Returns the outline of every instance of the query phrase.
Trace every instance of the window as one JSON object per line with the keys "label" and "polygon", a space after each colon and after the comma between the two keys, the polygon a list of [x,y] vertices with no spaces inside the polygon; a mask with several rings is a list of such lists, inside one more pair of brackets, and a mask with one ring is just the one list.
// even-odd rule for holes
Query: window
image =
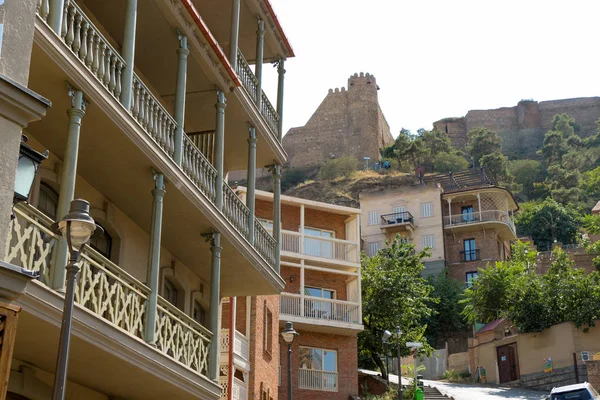
{"label": "window", "polygon": [[471,206],[463,206],[461,209],[462,222],[471,222],[474,220],[473,211],[473,207]]}
{"label": "window", "polygon": [[306,347],[301,346],[299,349],[300,368],[298,386],[303,389],[307,389],[327,391],[337,391],[337,352],[334,350]]}
{"label": "window", "polygon": [[465,262],[470,261],[474,261],[478,259],[477,254],[478,251],[475,246],[475,240],[474,238],[472,239],[465,239],[463,242],[464,249],[463,253]]}
{"label": "window", "polygon": [[335,290],[326,289],[307,286],[305,286],[305,295],[311,296],[314,297],[318,297],[328,299],[334,299],[336,298],[336,294]]}
{"label": "window", "polygon": [[205,324],[205,318],[206,314],[205,310],[202,306],[198,301],[194,301],[193,312],[193,319],[197,322],[204,326]]}
{"label": "window", "polygon": [[173,283],[167,279],[165,277],[163,285],[163,297],[170,303],[176,307],[177,307],[177,303],[178,297],[177,289]]}
{"label": "window", "polygon": [[474,271],[470,272],[467,272],[466,275],[466,283],[467,287],[471,287],[473,284],[478,275],[478,272]]}
{"label": "window", "polygon": [[41,181],[40,188],[38,205],[38,209],[47,216],[56,222],[57,215],[56,217],[57,209],[59,194],[47,184]]}
{"label": "window", "polygon": [[375,211],[369,211],[368,214],[368,225],[378,225],[379,223],[379,213],[376,209]]}
{"label": "window", "polygon": [[103,230],[103,232],[101,236],[90,238],[89,245],[110,260],[112,244],[112,238],[105,228],[99,224]]}
{"label": "window", "polygon": [[271,356],[272,353],[273,331],[273,315],[271,311],[268,307],[266,301],[264,303],[264,335],[263,342],[264,348],[264,352]]}
{"label": "window", "polygon": [[334,238],[334,232],[315,228],[305,227],[304,230],[305,237],[304,242],[304,248],[305,254],[315,256],[331,258],[333,257],[333,243],[329,241],[308,237],[307,236],[319,237],[328,238]]}
{"label": "window", "polygon": [[422,236],[423,245],[424,249],[426,247],[435,248],[435,235],[424,235],[425,236]]}
{"label": "window", "polygon": [[336,294],[335,290],[306,286],[303,293],[307,296],[316,297],[326,299],[325,301],[313,299],[305,299],[304,304],[305,315],[311,318],[326,319],[330,319],[334,317],[333,313],[334,309],[332,303],[327,300],[332,300],[336,298]]}
{"label": "window", "polygon": [[378,242],[374,242],[372,243],[368,243],[367,246],[367,255],[371,257],[375,255],[376,255],[379,250],[379,244]]}
{"label": "window", "polygon": [[430,217],[433,216],[433,205],[430,201],[429,203],[423,203],[420,205],[421,211],[421,216],[422,218],[426,217]]}

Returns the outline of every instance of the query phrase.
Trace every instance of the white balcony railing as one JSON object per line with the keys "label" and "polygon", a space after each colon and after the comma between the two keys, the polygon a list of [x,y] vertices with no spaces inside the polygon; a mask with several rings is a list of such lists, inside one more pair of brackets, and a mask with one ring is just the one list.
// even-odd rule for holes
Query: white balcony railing
{"label": "white balcony railing", "polygon": [[[249,345],[248,340],[243,334],[236,330],[235,332],[234,345],[234,353],[243,359],[249,361]],[[229,339],[230,341],[229,329],[221,329],[220,334],[220,353],[228,353],[229,349]]]}
{"label": "white balcony railing", "polygon": [[306,318],[310,319],[331,321],[362,325],[361,311],[359,303],[332,299],[326,299],[309,296],[304,296],[304,301],[302,301],[302,296],[298,294],[286,293],[281,293],[280,298],[280,314]]}
{"label": "white balcony railing", "polygon": [[[75,289],[75,303],[140,340],[144,340],[146,303],[150,290],[147,286],[91,248],[87,245],[81,255],[80,266],[81,270],[77,277]],[[159,296],[157,322],[155,328],[158,350],[202,376],[207,376],[209,351],[212,334],[198,323]],[[24,204],[20,204],[14,208],[16,218],[10,222],[5,261],[39,273],[41,282],[47,284],[52,260],[52,251],[59,239],[49,228],[53,221],[31,206]]]}
{"label": "white balcony railing", "polygon": [[337,372],[332,372],[308,369],[300,368],[298,378],[298,387],[301,389],[317,390],[321,391],[338,392],[338,376]]}
{"label": "white balcony railing", "polygon": [[304,237],[304,243],[301,247],[302,237],[301,233],[290,231],[282,231],[282,239],[281,250],[306,255],[350,262],[359,262],[359,254],[357,244],[353,242],[344,240],[306,235]]}
{"label": "white balcony railing", "polygon": [[475,211],[471,213],[460,214],[449,216],[444,216],[444,226],[446,227],[464,225],[485,222],[500,222],[506,224],[513,232],[516,232],[514,223],[506,211],[496,210],[484,210],[480,212]]}
{"label": "white balcony railing", "polygon": [[[118,99],[122,88],[122,72],[126,65],[123,58],[73,0],[65,0],[63,22],[60,37],[64,43],[83,65],[105,88],[108,92]],[[219,185],[223,185],[223,215],[245,238],[249,240],[248,218],[250,217],[248,209],[225,182],[218,183],[216,170],[202,152],[187,135],[184,135],[181,169],[199,190],[203,194],[214,204]],[[151,91],[138,75],[134,74],[132,85],[132,100],[129,112],[146,134],[172,159],[174,152],[174,143],[177,124],[158,98]],[[272,267],[276,266],[274,257],[276,246],[275,241],[264,237],[264,232],[259,232],[260,237],[253,246]],[[38,16],[46,23],[51,0],[38,0],[37,7]],[[269,102],[265,107],[272,109]],[[272,121],[265,117],[271,126]]]}
{"label": "white balcony railing", "polygon": [[[240,379],[233,377],[232,400],[248,400],[248,384],[244,382],[243,383]],[[219,380],[222,390],[220,400],[228,400],[228,393],[229,387],[228,376],[221,376]]]}

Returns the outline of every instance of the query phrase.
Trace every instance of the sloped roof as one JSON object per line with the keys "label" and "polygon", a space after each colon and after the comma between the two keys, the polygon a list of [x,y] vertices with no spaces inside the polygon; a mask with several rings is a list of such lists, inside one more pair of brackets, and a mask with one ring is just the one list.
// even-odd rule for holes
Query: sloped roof
{"label": "sloped roof", "polygon": [[592,212],[593,214],[597,214],[600,213],[600,201],[598,201],[598,203],[593,207]]}

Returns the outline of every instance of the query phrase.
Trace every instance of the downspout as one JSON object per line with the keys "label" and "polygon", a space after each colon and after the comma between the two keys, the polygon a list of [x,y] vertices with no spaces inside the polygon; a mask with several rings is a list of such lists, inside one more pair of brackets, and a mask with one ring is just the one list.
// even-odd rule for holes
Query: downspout
{"label": "downspout", "polygon": [[236,297],[230,297],[230,301],[229,303],[230,309],[229,334],[228,369],[228,400],[233,400],[233,393],[234,371],[233,361],[234,357],[235,331],[236,331],[235,322],[236,318],[235,314],[236,310]]}

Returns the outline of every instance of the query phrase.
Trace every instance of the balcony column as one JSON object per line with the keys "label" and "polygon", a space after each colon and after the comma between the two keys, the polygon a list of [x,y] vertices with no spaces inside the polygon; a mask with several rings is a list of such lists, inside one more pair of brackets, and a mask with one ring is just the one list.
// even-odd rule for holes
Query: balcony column
{"label": "balcony column", "polygon": [[47,22],[53,31],[59,36],[61,35],[61,31],[63,20],[63,15],[65,3],[65,0],[49,0],[49,12]]}
{"label": "balcony column", "polygon": [[305,313],[305,288],[304,290],[305,284],[305,263],[304,259],[301,259],[300,276],[300,296],[301,294],[300,302],[300,316],[304,317]]}
{"label": "balcony column", "polygon": [[276,253],[275,251],[276,262],[275,269],[278,274],[280,271],[281,237],[281,207],[280,203],[281,197],[281,166],[276,164],[269,166],[269,170],[273,173],[273,194],[274,192],[273,201],[273,236],[276,242]]}
{"label": "balcony column", "polygon": [[281,142],[283,134],[283,109],[284,87],[284,78],[285,74],[284,63],[284,59],[280,59],[277,66],[278,72],[278,80],[277,103],[277,112],[279,117],[278,124],[278,140]]}
{"label": "balcony column", "polygon": [[256,52],[255,75],[258,83],[257,87],[256,96],[256,105],[260,110],[262,98],[262,72],[264,53],[264,41],[265,29],[263,20],[258,20],[257,39]]}
{"label": "balcony column", "polygon": [[[213,381],[218,382],[219,376],[219,360],[220,354],[218,337],[220,330],[220,318],[219,313],[220,299],[220,280],[221,254],[222,248],[220,245],[220,232],[214,232],[202,235],[211,245],[211,279],[210,294],[209,317],[209,324],[208,328],[213,334],[213,338],[210,345],[208,375]],[[230,329],[230,335],[232,334]]]}
{"label": "balcony column", "polygon": [[357,281],[358,287],[357,294],[358,294],[359,314],[359,323],[362,323],[362,296],[361,277],[361,267],[359,267],[357,271],[358,273],[358,277],[357,275],[358,283]]}
{"label": "balcony column", "polygon": [[154,178],[155,186],[152,192],[153,199],[152,206],[152,216],[150,232],[150,240],[146,283],[150,290],[146,304],[144,338],[147,343],[154,346],[156,341],[156,323],[159,281],[161,239],[163,204],[163,199],[166,192],[164,176],[160,173],[154,172]]}
{"label": "balcony column", "polygon": [[236,312],[237,304],[236,297],[230,297],[230,310],[229,333],[229,338],[228,361],[228,391],[227,396],[228,400],[233,400],[234,369],[234,355],[235,343],[236,321]]}
{"label": "balcony column", "polygon": [[304,204],[301,204],[300,209],[300,254],[304,254],[305,250],[305,208]]}
{"label": "balcony column", "polygon": [[482,217],[481,200],[481,194],[479,193],[477,193],[478,202],[479,218],[480,223],[482,221]]}
{"label": "balcony column", "polygon": [[229,51],[229,60],[232,67],[234,71],[237,71],[237,61],[238,43],[239,33],[240,11],[241,0],[232,0],[232,7],[231,26],[230,30]]}
{"label": "balcony column", "polygon": [[174,109],[174,118],[177,125],[175,133],[174,144],[174,151],[173,158],[177,165],[181,166],[183,154],[183,143],[184,127],[185,109],[186,91],[187,69],[187,59],[189,52],[187,41],[187,37],[179,33],[179,47],[177,51],[178,57],[178,66],[176,82],[175,102]]}
{"label": "balcony column", "polygon": [[448,216],[449,220],[448,225],[452,225],[452,220],[451,207],[451,203],[452,199],[450,197],[448,200],[447,198],[448,206],[448,212],[449,210]]}
{"label": "balcony column", "polygon": [[247,182],[247,188],[246,205],[250,212],[250,216],[248,220],[248,230],[249,234],[248,239],[250,244],[254,244],[254,234],[255,212],[255,197],[256,175],[256,146],[257,140],[255,127],[251,126],[249,127],[248,150],[248,159]]}
{"label": "balcony column", "polygon": [[[68,90],[68,94],[71,98],[71,108],[67,110],[68,120],[68,133],[67,140],[62,167],[62,174],[60,182],[60,189],[56,215],[59,221],[68,213],[71,200],[73,201],[76,181],[78,155],[79,143],[82,119],[85,113],[88,102],[84,97],[83,92],[67,84]],[[64,288],[66,275],[66,266],[69,253],[66,240],[62,236],[57,245],[51,271],[51,287],[60,292],[64,292]]]}
{"label": "balcony column", "polygon": [[217,90],[217,102],[215,106],[216,110],[216,122],[214,148],[214,166],[217,171],[216,196],[215,202],[218,209],[222,211],[223,205],[223,188],[224,166],[224,140],[225,118],[226,99],[223,91]]}
{"label": "balcony column", "polygon": [[132,91],[134,67],[136,30],[137,16],[137,0],[127,0],[123,38],[122,55],[126,64],[123,70],[122,81],[122,90],[120,96],[120,101],[127,110],[130,110],[131,106]]}

